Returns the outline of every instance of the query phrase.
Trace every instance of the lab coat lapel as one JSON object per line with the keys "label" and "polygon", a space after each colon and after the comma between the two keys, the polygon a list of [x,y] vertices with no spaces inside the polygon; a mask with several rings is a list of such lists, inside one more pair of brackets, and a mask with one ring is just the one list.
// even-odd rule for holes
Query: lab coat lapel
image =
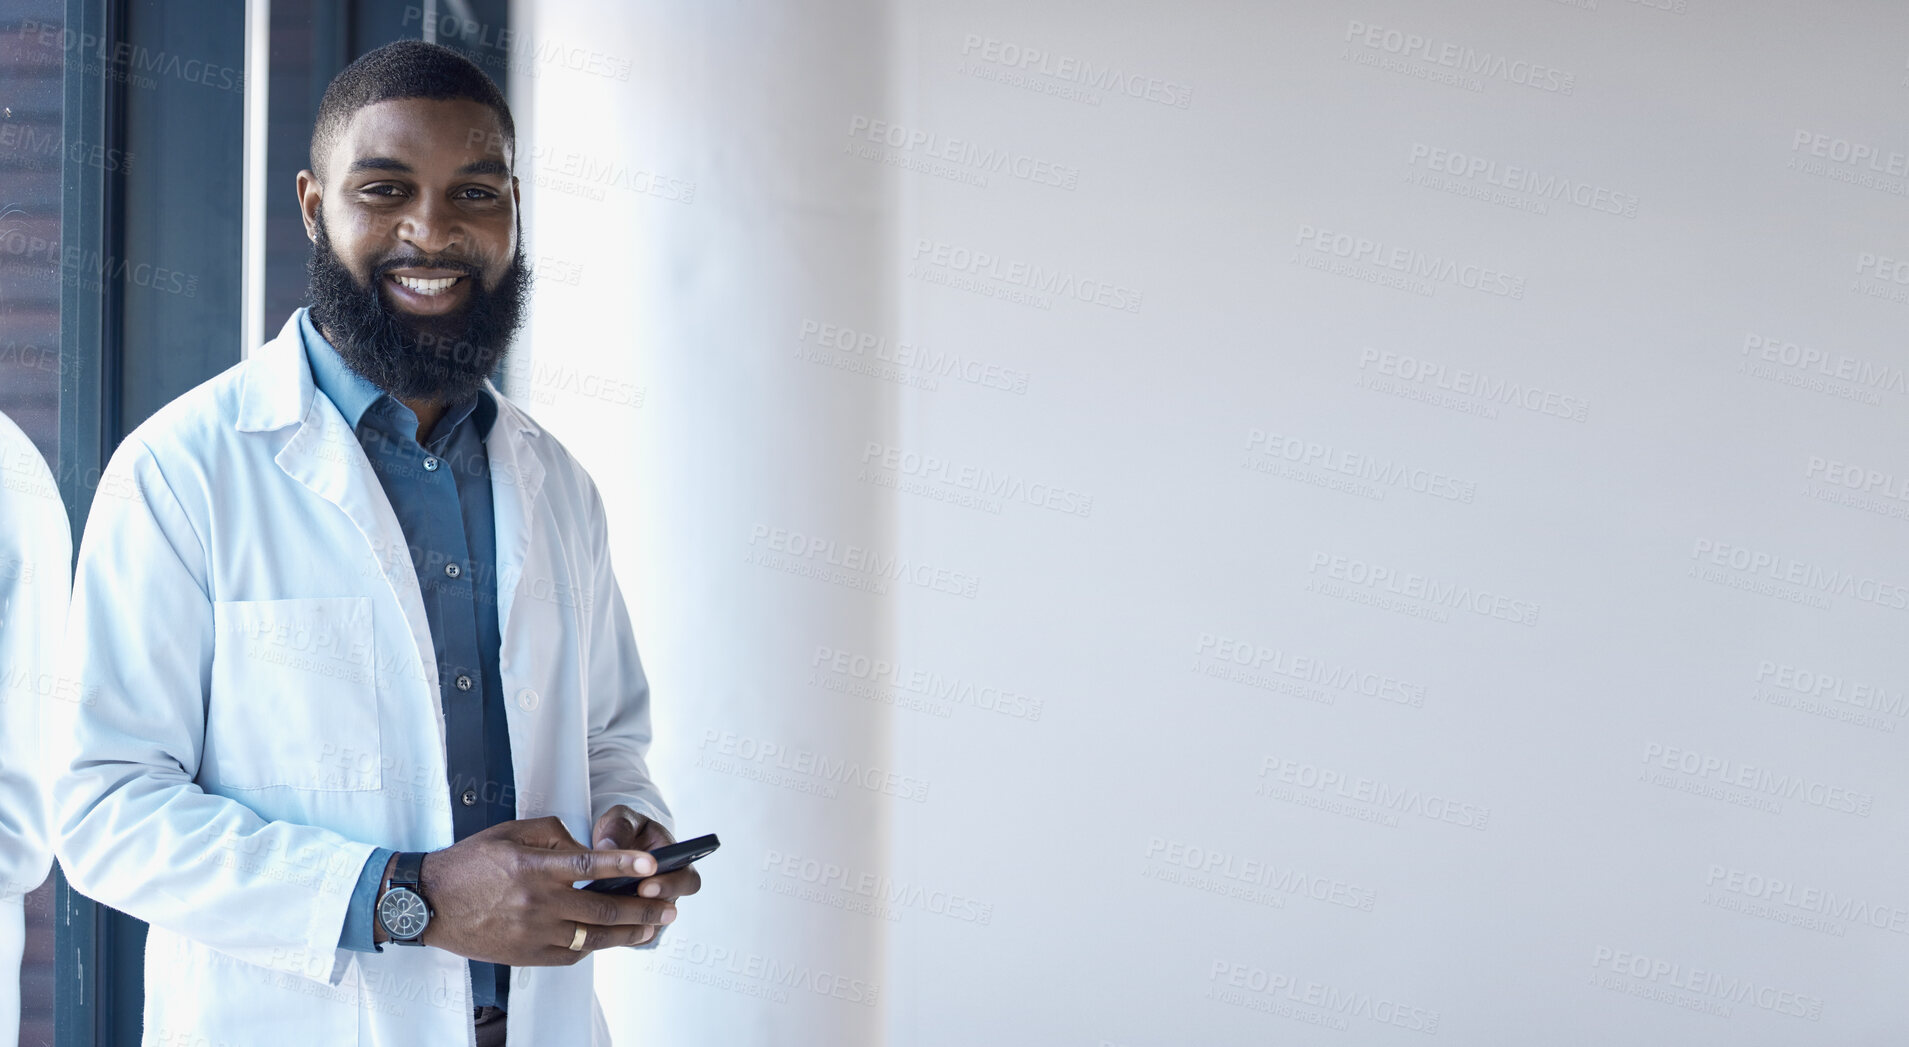
{"label": "lab coat lapel", "polygon": [[[361,444],[329,399],[317,393],[294,317],[279,335],[249,359],[238,426],[243,430],[277,429],[296,421],[299,427],[274,459],[286,474],[343,511],[370,545],[384,581],[401,606],[417,650],[420,673],[435,701],[438,693],[434,647],[416,573],[402,529]],[[401,665],[380,668],[402,671]],[[444,729],[439,708],[439,729]]]}
{"label": "lab coat lapel", "polygon": [[506,651],[511,650],[512,615],[524,586],[524,575],[537,517],[536,510],[545,474],[544,466],[528,442],[541,431],[527,415],[503,398],[492,385],[487,388],[498,401],[499,412],[486,443],[491,470],[496,541],[499,627]]}

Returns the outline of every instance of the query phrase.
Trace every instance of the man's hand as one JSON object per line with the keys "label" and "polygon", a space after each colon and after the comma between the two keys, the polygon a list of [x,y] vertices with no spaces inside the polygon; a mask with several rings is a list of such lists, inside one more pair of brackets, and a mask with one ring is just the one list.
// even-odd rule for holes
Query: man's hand
{"label": "man's hand", "polygon": [[[654,872],[654,858],[634,848],[588,850],[572,838],[557,817],[500,823],[423,858],[421,890],[434,913],[421,941],[471,959],[515,966],[568,966],[597,948],[638,944],[676,915],[668,900],[617,896],[575,889],[572,882],[619,876],[645,876]],[[581,950],[569,948],[580,924],[586,929]]]}
{"label": "man's hand", "polygon": [[[592,835],[597,850],[636,850],[645,852],[675,842],[670,833],[657,822],[634,811],[626,805],[619,804],[609,809],[596,823]],[[693,866],[651,878],[638,887],[639,896],[672,905],[681,896],[697,893],[700,888],[700,876]],[[635,941],[623,944],[639,945],[649,941],[657,929],[652,925]]]}

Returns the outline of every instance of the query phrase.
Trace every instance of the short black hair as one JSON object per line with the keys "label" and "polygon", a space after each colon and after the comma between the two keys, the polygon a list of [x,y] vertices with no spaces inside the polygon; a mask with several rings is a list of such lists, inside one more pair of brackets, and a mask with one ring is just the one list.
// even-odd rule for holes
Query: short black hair
{"label": "short black hair", "polygon": [[345,124],[357,110],[376,103],[395,99],[468,100],[490,107],[497,116],[508,158],[515,159],[514,125],[505,98],[497,86],[476,64],[452,49],[419,40],[401,40],[374,49],[350,64],[331,81],[319,104],[310,145],[312,169],[323,177],[322,161],[327,158]]}

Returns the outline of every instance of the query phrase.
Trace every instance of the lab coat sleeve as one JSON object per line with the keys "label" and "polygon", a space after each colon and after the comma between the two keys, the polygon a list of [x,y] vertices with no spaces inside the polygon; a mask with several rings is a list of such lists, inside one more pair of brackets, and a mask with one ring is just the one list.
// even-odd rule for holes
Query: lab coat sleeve
{"label": "lab coat sleeve", "polygon": [[646,757],[652,739],[649,686],[635,644],[632,626],[611,566],[606,515],[596,488],[586,481],[584,487],[588,511],[585,532],[593,578],[590,605],[584,609],[588,632],[583,650],[588,661],[588,751],[592,797],[592,824],[614,805],[623,804],[658,822],[674,836],[673,817],[648,772]]}
{"label": "lab coat sleeve", "polygon": [[69,525],[53,478],[36,449],[10,421],[0,417],[0,513],[0,898],[17,899],[46,879],[52,859],[47,830],[46,801],[40,773],[40,707],[59,696],[53,684],[54,655],[67,605],[71,556]]}
{"label": "lab coat sleeve", "polygon": [[[338,943],[353,888],[374,847],[324,828],[265,819],[240,801],[207,793],[195,782],[203,750],[215,633],[204,540],[150,450],[134,436],[116,452],[98,487],[81,542],[61,664],[78,687],[56,767],[52,801],[59,856],[72,885],[92,898],[249,963],[337,985],[349,964]],[[259,540],[261,536],[225,535],[223,540]]]}

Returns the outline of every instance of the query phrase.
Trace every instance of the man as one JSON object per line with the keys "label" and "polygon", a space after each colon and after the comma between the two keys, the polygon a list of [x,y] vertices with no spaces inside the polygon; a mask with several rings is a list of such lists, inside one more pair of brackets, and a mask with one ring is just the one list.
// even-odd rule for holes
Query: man
{"label": "man", "polygon": [[52,653],[67,603],[71,552],[70,526],[54,478],[37,448],[12,420],[0,412],[0,1045],[17,1042],[21,1003],[19,973],[25,945],[25,896],[46,878],[52,859],[46,832],[45,804],[39,771],[39,708],[47,701],[68,696],[54,682]]}
{"label": "man", "polygon": [[646,770],[648,689],[609,560],[604,508],[590,479],[558,442],[487,383],[518,323],[524,295],[513,122],[498,89],[468,60],[437,46],[405,41],[372,51],[337,76],[323,97],[298,195],[310,239],[312,304],[246,361],[168,405],[127,437],[109,466],[82,540],[68,631],[68,665],[99,698],[76,708],[72,747],[54,795],[61,862],[80,891],[148,921],[145,1043],[604,1044],[609,1038],[591,989],[591,951],[650,942],[700,880],[692,869],[651,878],[634,897],[580,891],[572,882],[655,872],[648,850],[672,840],[669,812]]}

